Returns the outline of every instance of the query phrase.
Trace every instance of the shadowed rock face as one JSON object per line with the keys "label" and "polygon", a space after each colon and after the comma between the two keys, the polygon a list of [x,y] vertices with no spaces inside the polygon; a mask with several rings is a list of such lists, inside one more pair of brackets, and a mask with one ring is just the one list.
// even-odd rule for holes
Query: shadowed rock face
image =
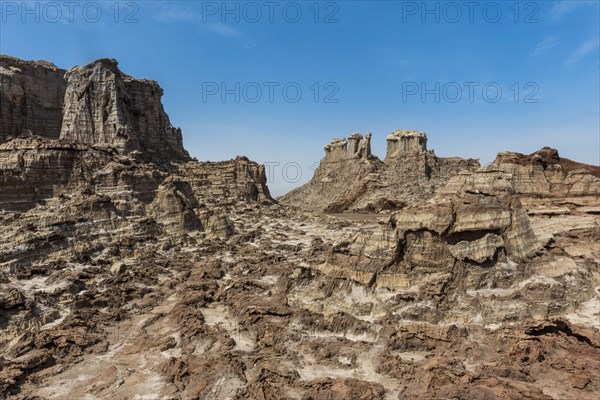
{"label": "shadowed rock face", "polygon": [[73,142],[112,147],[122,152],[139,151],[150,161],[189,161],[189,156],[183,147],[181,129],[172,127],[161,103],[162,90],[156,82],[148,80],[137,80],[121,72],[115,60],[101,59],[82,67],[75,67],[67,72],[49,63],[24,61],[5,56],[0,56],[1,105],[0,142],[12,137],[35,135],[50,138],[58,138]]}
{"label": "shadowed rock face", "polygon": [[66,88],[64,77],[65,71],[48,62],[25,61],[10,57],[0,55],[0,143],[11,137],[37,135],[51,138],[58,138],[61,133],[63,105]]}

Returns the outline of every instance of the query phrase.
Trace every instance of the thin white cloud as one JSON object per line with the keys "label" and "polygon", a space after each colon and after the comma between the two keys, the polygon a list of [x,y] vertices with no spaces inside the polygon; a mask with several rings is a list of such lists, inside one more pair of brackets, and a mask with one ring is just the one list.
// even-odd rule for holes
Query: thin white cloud
{"label": "thin white cloud", "polygon": [[564,17],[570,13],[576,10],[587,7],[596,6],[597,2],[596,0],[563,0],[555,2],[555,3],[550,12],[553,19],[560,19]]}
{"label": "thin white cloud", "polygon": [[554,37],[550,36],[545,38],[539,43],[538,44],[531,54],[533,56],[538,56],[545,53],[549,50],[553,48],[558,44],[558,40]]}
{"label": "thin white cloud", "polygon": [[583,43],[565,60],[565,64],[573,64],[577,62],[600,47],[600,38],[596,37],[592,37]]}
{"label": "thin white cloud", "polygon": [[242,37],[243,35],[240,29],[231,25],[223,23],[204,23],[199,26],[208,31],[216,33],[223,36],[232,37]]}
{"label": "thin white cloud", "polygon": [[186,23],[195,24],[201,30],[207,32],[216,34],[224,37],[244,39],[244,46],[251,42],[243,32],[241,28],[230,23],[207,21],[197,9],[198,8],[184,6],[168,2],[161,1],[159,2],[152,2],[153,18],[158,21],[164,23]]}

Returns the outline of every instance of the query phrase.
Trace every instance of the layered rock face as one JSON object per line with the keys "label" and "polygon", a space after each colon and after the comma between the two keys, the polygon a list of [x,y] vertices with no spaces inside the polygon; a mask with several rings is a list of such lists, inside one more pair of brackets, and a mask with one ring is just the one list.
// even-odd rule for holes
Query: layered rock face
{"label": "layered rock face", "polygon": [[[491,331],[512,321],[548,321],[561,318],[600,329],[597,323],[600,304],[598,275],[600,248],[594,243],[598,237],[598,198],[592,191],[587,197],[554,197],[550,200],[532,202],[504,181],[496,178],[470,179],[457,191],[452,192],[447,188],[431,199],[396,212],[386,218],[381,217],[378,224],[338,238],[323,261],[315,269],[333,279],[344,279],[383,295],[395,293],[400,302],[393,312],[401,321],[418,320],[440,327],[455,324],[466,326],[481,324]],[[359,301],[353,298],[349,303]]]}
{"label": "layered rock face", "polygon": [[421,153],[427,150],[426,144],[427,142],[427,137],[425,133],[417,131],[405,130],[397,130],[386,137],[387,143],[387,148],[386,159],[390,158],[394,158],[413,153]]}
{"label": "layered rock face", "polygon": [[[73,81],[91,85],[81,92],[89,106],[68,100],[85,111],[72,122],[88,127],[91,140],[40,136],[11,138],[0,145],[0,398],[113,398],[286,399],[557,399],[596,400],[600,389],[600,237],[597,169],[558,157],[556,150],[544,149],[529,156],[502,152],[494,164],[475,171],[476,161],[438,158],[426,148],[426,134],[401,130],[390,135],[385,163],[370,154],[370,135],[332,141],[313,181],[296,193],[294,201],[342,210],[394,211],[387,213],[346,213],[327,215],[282,206],[270,198],[263,167],[243,157],[221,162],[172,161],[153,154],[148,147],[128,149],[130,143],[144,142],[144,122],[132,131],[135,119],[150,121],[159,109],[148,106],[148,116],[125,113],[129,99],[111,93],[133,93],[112,62],[102,60],[73,72]],[[96,109],[108,111],[105,118]]]}
{"label": "layered rock face", "polygon": [[66,88],[64,77],[65,71],[48,62],[40,61],[41,62],[26,61],[6,56],[0,55],[0,143],[11,137],[38,135],[51,138],[58,138],[61,133],[63,105]]}
{"label": "layered rock face", "polygon": [[181,130],[172,126],[161,104],[162,90],[156,82],[147,80],[137,80],[119,71],[116,60],[102,59],[82,67],[76,67],[67,72],[65,76],[67,86],[64,104],[64,117],[60,136],[64,139],[92,144],[106,144],[126,152],[137,150],[149,155],[150,159],[178,161],[190,159],[183,147]]}
{"label": "layered rock face", "polygon": [[201,163],[191,162],[179,165],[180,172],[187,177],[198,199],[204,203],[215,205],[231,205],[237,202],[253,202],[270,204],[272,200],[266,182],[265,166],[254,163],[242,155],[233,160],[220,162],[205,162]]}
{"label": "layered rock face", "polygon": [[[227,216],[230,208],[249,203],[271,204],[264,168],[244,157],[217,163],[201,163],[190,160],[181,143],[181,132],[172,128],[160,102],[162,91],[156,82],[135,80],[119,71],[114,60],[102,59],[81,68],[76,67],[67,73],[47,63],[28,62],[2,57],[3,111],[13,113],[11,118],[3,119],[2,136],[7,139],[0,144],[0,212],[23,217],[39,236],[61,237],[58,248],[70,248],[72,240],[102,231],[107,239],[106,243],[95,243],[98,249],[104,249],[131,226],[145,224],[155,239],[168,235],[175,237],[227,238],[236,230]],[[47,255],[46,243],[34,241],[27,249],[16,253],[7,247],[2,257],[5,268],[22,266]],[[14,224],[14,238],[6,244],[14,247],[33,238],[19,234],[22,224]],[[4,101],[10,95],[22,91],[23,96],[18,99],[13,96],[8,104]],[[39,134],[28,130],[42,126]],[[40,112],[45,106],[50,107],[47,113]],[[59,120],[57,110],[64,114]]]}
{"label": "layered rock face", "polygon": [[371,147],[370,143],[372,135],[371,133],[367,133],[364,139],[361,133],[355,133],[350,135],[347,139],[335,139],[329,144],[324,147],[325,155],[324,162],[329,163],[346,160],[363,159],[369,159],[373,158],[371,151]]}
{"label": "layered rock face", "polygon": [[370,149],[371,133],[364,140],[360,134],[353,134],[347,139],[336,139],[325,147],[325,155],[311,182],[281,197],[281,202],[306,210],[326,212],[376,212],[401,208],[405,205],[432,197],[440,187],[446,184],[448,179],[463,171],[473,171],[480,167],[477,160],[456,158],[440,158],[426,148],[427,138],[424,132],[398,130],[387,136],[387,154],[384,162],[371,154]]}
{"label": "layered rock face", "polygon": [[338,247],[334,248],[328,261],[319,268],[325,272],[332,270],[363,284],[399,289],[409,287],[427,277],[445,275],[449,280],[457,268],[468,269],[470,265],[494,265],[502,262],[526,260],[543,247],[544,243],[536,237],[527,215],[518,198],[513,194],[492,195],[476,194],[470,191],[464,191],[451,196],[437,196],[424,203],[406,208],[393,214],[387,223],[374,232],[367,232],[358,236]]}
{"label": "layered rock face", "polygon": [[324,147],[325,155],[316,171],[312,180],[304,186],[293,190],[279,199],[282,203],[295,206],[305,210],[335,212],[351,208],[354,202],[369,190],[377,186],[377,172],[383,168],[383,163],[370,153],[370,133],[364,140],[361,134],[355,133],[347,139],[335,139],[329,144]]}
{"label": "layered rock face", "polygon": [[172,127],[161,103],[162,89],[155,81],[137,80],[123,73],[118,69],[116,60],[100,59],[82,67],[75,67],[67,72],[49,63],[24,61],[5,56],[0,56],[1,103],[0,142],[12,137],[32,135],[114,148],[122,152],[140,151],[148,161],[189,161],[189,156],[183,147],[181,129]]}
{"label": "layered rock face", "polygon": [[504,186],[506,190],[513,191],[524,198],[556,198],[574,196],[595,196],[597,199],[600,195],[600,167],[579,163],[560,157],[557,150],[546,147],[529,155],[510,152],[499,153],[496,159],[489,165],[473,173],[464,173],[452,179],[444,190],[451,193],[464,187],[475,185],[482,191],[497,190],[499,186]]}

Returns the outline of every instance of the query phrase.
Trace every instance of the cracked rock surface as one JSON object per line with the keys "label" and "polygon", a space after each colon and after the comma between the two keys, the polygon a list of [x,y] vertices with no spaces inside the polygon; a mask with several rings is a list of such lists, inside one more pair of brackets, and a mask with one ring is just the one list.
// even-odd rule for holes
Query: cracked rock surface
{"label": "cracked rock surface", "polygon": [[[44,124],[51,133],[13,132],[15,125],[36,129],[39,121],[25,120],[15,124],[15,102],[9,112],[2,108],[0,144],[0,399],[319,399],[597,399],[600,390],[600,209],[598,169],[561,158],[550,148],[528,155],[501,152],[495,162],[481,169],[464,160],[449,163],[469,167],[460,172],[424,149],[426,136],[417,131],[398,131],[389,136],[387,166],[370,155],[370,136],[355,135],[332,143],[313,183],[279,202],[269,196],[264,167],[242,157],[220,163],[155,157],[148,146],[130,149],[123,144],[62,136],[55,126]],[[91,104],[106,100],[107,111],[119,106],[128,80],[111,61],[102,60],[70,72],[69,81],[87,79],[94,88],[80,88]],[[17,94],[13,81],[33,98],[41,94],[27,79],[40,80],[38,69],[49,69],[47,87],[53,87],[58,69],[49,64],[11,59],[13,75],[0,68],[3,98]],[[406,186],[381,178],[406,159],[423,159],[431,175],[405,175]],[[120,120],[131,143],[143,141],[142,128],[126,116]],[[364,173],[365,191],[353,188],[355,166]],[[332,197],[316,200],[319,191],[329,188]],[[39,118],[55,119],[53,108]],[[9,133],[4,115],[13,115]],[[315,205],[303,210],[295,201]],[[75,94],[67,88],[63,103]],[[344,184],[351,192],[337,191]]]}

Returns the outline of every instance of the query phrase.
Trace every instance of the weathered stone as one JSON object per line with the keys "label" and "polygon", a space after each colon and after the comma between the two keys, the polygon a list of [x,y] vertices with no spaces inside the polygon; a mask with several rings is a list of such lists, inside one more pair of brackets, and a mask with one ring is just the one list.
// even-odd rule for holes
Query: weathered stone
{"label": "weathered stone", "polygon": [[15,288],[11,288],[7,290],[3,289],[0,293],[0,308],[7,310],[15,307],[24,305],[25,301],[25,298],[22,292]]}
{"label": "weathered stone", "polygon": [[[477,160],[454,158],[440,158],[426,148],[427,137],[424,133],[415,131],[396,131],[388,136],[388,152],[384,163],[371,154],[370,147],[371,134],[367,135],[365,140],[360,133],[351,134],[348,139],[336,139],[325,147],[325,155],[310,182],[303,186],[293,190],[279,199],[282,203],[292,205],[302,209],[335,213],[352,211],[357,212],[377,212],[396,209],[433,197],[438,189],[444,186],[449,178],[464,170],[472,171],[480,167]],[[395,204],[396,208],[390,208],[390,204]]]}
{"label": "weathered stone", "polygon": [[180,172],[191,186],[196,197],[200,203],[225,205],[230,204],[253,202],[272,204],[272,199],[266,183],[265,167],[249,160],[245,157],[240,156],[233,160],[217,162],[188,162],[178,166]]}
{"label": "weathered stone", "polygon": [[[476,204],[461,204],[457,206],[456,213],[456,218],[452,228],[452,232],[460,232],[493,231],[505,229],[511,224],[511,214],[510,210],[500,204],[493,204],[491,205],[474,203]],[[480,196],[478,199],[482,199]]]}
{"label": "weathered stone", "polygon": [[10,137],[30,136],[35,135],[53,139],[61,138],[68,141],[114,148],[122,152],[140,151],[146,158],[155,162],[188,161],[190,157],[183,147],[181,129],[172,127],[161,103],[162,90],[155,81],[135,79],[119,71],[116,60],[100,59],[82,67],[75,67],[67,71],[58,68],[51,63],[24,61],[5,56],[0,57],[0,144]]}
{"label": "weathered stone", "polygon": [[82,67],[75,67],[65,74],[67,85],[64,104],[64,115],[60,137],[67,140],[114,147],[124,152],[138,150],[155,160],[181,161],[189,159],[189,154],[183,149],[181,130],[171,126],[168,116],[164,111],[160,100],[163,92],[155,81],[137,80],[123,73],[118,69],[116,61],[111,59],[100,59]]}
{"label": "weathered stone", "polygon": [[198,208],[198,203],[188,182],[175,178],[170,177],[162,183],[154,200],[149,206],[149,210],[150,214],[155,216],[156,221],[160,223],[166,227],[168,231],[177,232],[195,230],[202,230],[202,225],[200,220],[194,210]]}
{"label": "weathered stone", "polygon": [[329,144],[324,147],[325,153],[325,157],[322,162],[327,163],[340,161],[350,159],[368,159],[372,157],[371,152],[371,147],[370,142],[372,135],[371,133],[367,133],[364,139],[361,133],[353,133],[346,139],[335,139]]}
{"label": "weathered stone", "polygon": [[120,275],[126,272],[127,268],[125,263],[123,262],[114,262],[110,268],[110,273],[113,275]]}
{"label": "weathered stone", "polygon": [[[475,164],[464,160],[439,158],[425,148],[424,135],[399,135],[385,164],[370,155],[369,141],[353,134],[315,174],[323,185],[309,185],[298,192],[297,202],[330,190],[330,196],[318,206],[331,210],[387,210],[392,213],[322,215],[279,205],[269,197],[264,168],[243,157],[216,163],[154,159],[146,149],[126,151],[114,144],[93,144],[41,136],[7,139],[0,146],[0,391],[6,398],[118,398],[355,399],[438,398],[483,399],[564,399],[595,400],[600,389],[600,300],[598,198],[594,191],[594,168],[571,164],[548,149],[535,156],[504,156],[503,167],[516,173],[485,168],[477,173],[456,171]],[[92,82],[111,81],[111,74],[104,71]],[[89,89],[90,101],[107,93]],[[458,174],[441,193],[444,178]]]}
{"label": "weathered stone", "polygon": [[400,212],[395,213],[391,216],[391,220],[398,232],[402,232],[426,230],[430,230],[440,234],[444,233],[450,226],[453,221],[453,210],[451,202],[440,202],[438,203],[428,203],[419,207],[413,207],[405,209]]}
{"label": "weathered stone", "polygon": [[42,61],[25,61],[0,54],[0,144],[11,137],[38,135],[53,138],[58,138],[61,130],[64,97],[66,89],[64,78],[65,71],[48,62]]}
{"label": "weathered stone", "polygon": [[493,258],[498,248],[504,247],[504,242],[501,236],[500,236],[489,233],[480,239],[472,241],[461,241],[456,244],[449,247],[450,252],[452,256],[459,260],[470,260],[478,263],[482,263]]}
{"label": "weathered stone", "polygon": [[387,149],[386,160],[390,158],[400,157],[407,154],[426,152],[427,150],[427,135],[423,132],[408,130],[397,130],[387,136]]}
{"label": "weathered stone", "polygon": [[476,187],[481,193],[497,193],[501,191],[508,193],[515,193],[523,197],[529,196],[536,198],[544,197],[579,196],[600,196],[600,167],[584,164],[559,157],[557,150],[546,147],[529,155],[510,152],[500,152],[494,162],[478,171],[468,174],[461,174],[452,178],[442,192],[449,193]]}

